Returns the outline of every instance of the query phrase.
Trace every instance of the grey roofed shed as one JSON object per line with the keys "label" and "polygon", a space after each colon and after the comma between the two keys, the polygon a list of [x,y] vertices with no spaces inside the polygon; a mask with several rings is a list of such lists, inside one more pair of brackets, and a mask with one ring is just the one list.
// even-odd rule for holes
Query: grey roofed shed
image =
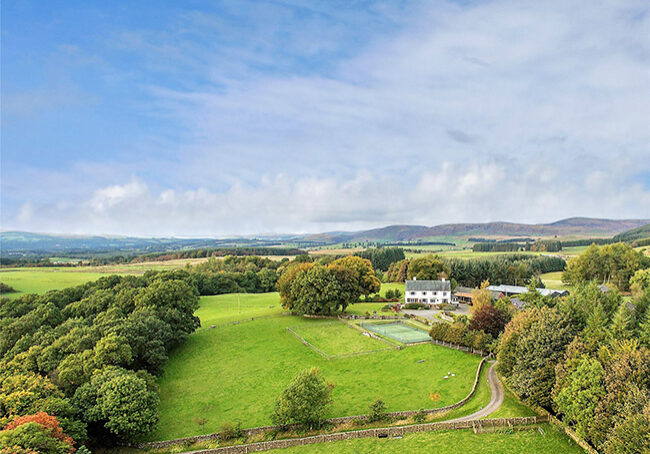
{"label": "grey roofed shed", "polygon": [[451,283],[447,280],[443,281],[439,280],[406,280],[405,292],[414,291],[451,291]]}

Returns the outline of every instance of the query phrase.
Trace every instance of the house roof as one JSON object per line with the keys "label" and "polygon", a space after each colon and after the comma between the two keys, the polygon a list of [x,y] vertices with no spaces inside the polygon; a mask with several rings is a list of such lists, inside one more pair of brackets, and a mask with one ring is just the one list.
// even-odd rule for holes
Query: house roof
{"label": "house roof", "polygon": [[[528,292],[528,288],[521,286],[507,285],[491,285],[487,287],[490,291],[499,292],[511,294],[519,294]],[[560,290],[543,288],[537,288],[536,290],[543,296],[558,296],[568,294],[568,292],[564,290]]]}
{"label": "house roof", "polygon": [[510,300],[515,307],[515,308],[520,310],[521,309],[525,306],[526,303],[525,302],[520,300],[517,298],[514,297],[510,299]]}
{"label": "house roof", "polygon": [[439,280],[407,280],[406,282],[405,291],[451,291],[451,283],[447,280],[443,281]]}
{"label": "house roof", "polygon": [[472,293],[474,289],[469,287],[467,287],[457,286],[454,291],[455,294],[463,293],[464,294],[470,294]]}

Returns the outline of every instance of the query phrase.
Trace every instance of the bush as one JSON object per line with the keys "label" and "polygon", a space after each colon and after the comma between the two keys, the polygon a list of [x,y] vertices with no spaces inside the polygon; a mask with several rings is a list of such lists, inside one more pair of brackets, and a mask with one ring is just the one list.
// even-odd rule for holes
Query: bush
{"label": "bush", "polygon": [[426,419],[426,414],[424,410],[422,409],[420,409],[413,417],[413,419],[414,423],[418,424],[422,424]]}
{"label": "bush", "polygon": [[382,312],[389,312],[393,310],[393,305],[389,304],[385,304],[381,309]]}
{"label": "bush", "polygon": [[374,422],[384,420],[386,417],[385,412],[386,406],[385,402],[381,399],[376,399],[370,406],[370,413],[368,419],[369,422]]}
{"label": "bush", "polygon": [[232,424],[228,424],[223,425],[219,433],[220,439],[225,441],[240,438],[243,436],[243,431],[241,427],[241,423],[237,423],[234,427]]}
{"label": "bush", "polygon": [[408,303],[404,305],[404,309],[418,310],[423,309],[429,309],[429,307],[427,304],[421,303]]}

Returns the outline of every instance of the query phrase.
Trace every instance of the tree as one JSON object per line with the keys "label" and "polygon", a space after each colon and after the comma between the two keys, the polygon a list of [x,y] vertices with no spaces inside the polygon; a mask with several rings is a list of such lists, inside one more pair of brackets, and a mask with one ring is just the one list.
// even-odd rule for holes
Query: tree
{"label": "tree", "polygon": [[301,371],[288,385],[276,402],[272,418],[274,424],[282,426],[295,423],[308,429],[320,427],[322,421],[326,416],[331,404],[331,396],[333,385],[326,383],[320,374],[318,367],[307,370]]}
{"label": "tree", "polygon": [[154,428],[158,420],[158,401],[157,388],[153,378],[142,370],[137,373],[113,366],[108,366],[94,374],[90,382],[83,385],[76,390],[74,397],[75,404],[84,415],[88,421],[98,424],[99,429],[104,429],[124,441],[132,441],[149,432]]}
{"label": "tree", "polygon": [[360,295],[368,295],[372,293],[376,293],[380,291],[381,284],[374,271],[370,260],[355,256],[346,256],[333,261],[330,266],[340,265],[353,271],[355,275],[357,286],[356,292]]}
{"label": "tree", "polygon": [[22,448],[37,450],[44,454],[55,454],[72,453],[74,450],[74,440],[69,436],[64,433],[56,418],[44,412],[40,412],[36,414],[21,416],[14,418],[0,433],[0,447],[7,447],[18,446]]}
{"label": "tree", "polygon": [[470,322],[469,328],[472,330],[481,331],[491,335],[496,339],[504,329],[510,318],[508,313],[502,310],[498,309],[491,305],[483,305],[477,310],[475,310]]}
{"label": "tree", "polygon": [[555,367],[562,357],[567,346],[575,334],[573,329],[566,319],[554,309],[546,307],[524,311],[530,313],[529,325],[528,329],[523,329],[528,323],[522,323],[515,316],[517,334],[509,333],[507,328],[502,338],[499,356],[505,361],[500,369],[515,392],[529,403],[547,408],[551,408],[551,391],[556,381]]}
{"label": "tree", "polygon": [[442,278],[442,277],[449,278],[451,272],[449,266],[445,264],[441,258],[433,255],[428,255],[423,257],[418,257],[410,260],[408,267],[407,277],[409,280],[415,278],[422,280],[436,280]]}
{"label": "tree", "polygon": [[490,290],[487,288],[490,284],[488,280],[484,280],[481,284],[480,288],[472,290],[472,306],[469,308],[472,314],[479,310],[482,307],[488,305],[492,305],[492,296]]}
{"label": "tree", "polygon": [[634,332],[634,320],[633,315],[629,309],[626,302],[623,302],[620,306],[613,319],[610,330],[613,337],[620,340],[632,338]]}
{"label": "tree", "polygon": [[296,302],[297,294],[292,291],[292,284],[297,275],[310,269],[315,265],[310,262],[299,262],[301,263],[296,263],[285,268],[278,281],[278,288],[281,296],[282,304],[285,309],[292,310]]}
{"label": "tree", "polygon": [[637,270],[630,279],[630,288],[632,292],[633,296],[638,297],[642,295],[646,290],[650,289],[650,268]]}
{"label": "tree", "polygon": [[605,394],[603,379],[604,372],[599,360],[585,357],[580,361],[575,369],[567,378],[564,385],[554,399],[558,411],[564,415],[565,422],[574,424],[577,434],[583,438],[588,438],[588,429],[594,421],[596,408],[599,402]]}

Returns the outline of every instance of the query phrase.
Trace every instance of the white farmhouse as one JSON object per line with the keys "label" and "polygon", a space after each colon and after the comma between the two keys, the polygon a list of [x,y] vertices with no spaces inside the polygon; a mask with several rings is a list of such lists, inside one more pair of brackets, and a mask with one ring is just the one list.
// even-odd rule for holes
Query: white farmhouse
{"label": "white farmhouse", "polygon": [[415,279],[405,281],[405,303],[422,303],[431,305],[445,303],[451,303],[451,282],[443,278],[442,280],[419,280]]}

